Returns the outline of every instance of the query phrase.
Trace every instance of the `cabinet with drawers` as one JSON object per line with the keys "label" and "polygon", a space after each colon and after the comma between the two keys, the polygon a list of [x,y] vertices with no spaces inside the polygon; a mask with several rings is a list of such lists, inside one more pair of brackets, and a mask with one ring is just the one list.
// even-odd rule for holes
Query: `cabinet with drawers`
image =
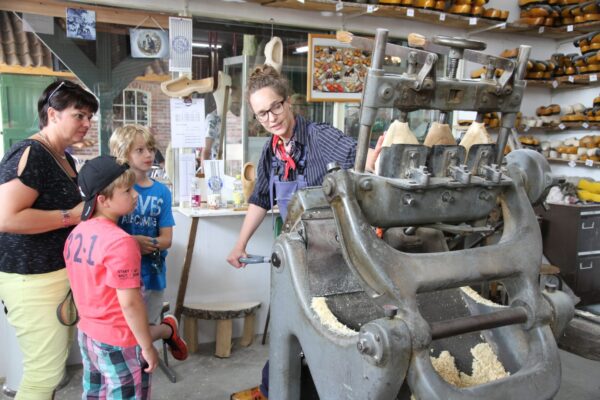
{"label": "cabinet with drawers", "polygon": [[544,254],[552,264],[560,268],[562,277],[565,281],[581,299],[581,305],[600,303],[600,205],[560,205],[550,204],[548,210],[541,210]]}

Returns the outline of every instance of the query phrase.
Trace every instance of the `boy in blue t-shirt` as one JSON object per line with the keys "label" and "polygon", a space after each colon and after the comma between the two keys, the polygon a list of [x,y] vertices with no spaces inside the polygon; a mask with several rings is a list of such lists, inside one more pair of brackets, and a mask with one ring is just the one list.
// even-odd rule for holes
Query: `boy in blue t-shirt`
{"label": "boy in blue t-shirt", "polygon": [[131,214],[119,218],[119,226],[134,237],[140,246],[142,255],[141,268],[143,294],[148,313],[148,319],[151,324],[159,324],[166,285],[166,268],[165,261],[167,254],[167,249],[171,246],[174,221],[171,206],[172,202],[170,190],[163,184],[152,179],[147,175],[152,167],[155,155],[156,145],[155,139],[149,129],[140,125],[126,125],[114,131],[110,139],[110,153],[122,162],[127,162],[136,175],[136,182],[133,188],[139,193],[138,202],[136,208]]}

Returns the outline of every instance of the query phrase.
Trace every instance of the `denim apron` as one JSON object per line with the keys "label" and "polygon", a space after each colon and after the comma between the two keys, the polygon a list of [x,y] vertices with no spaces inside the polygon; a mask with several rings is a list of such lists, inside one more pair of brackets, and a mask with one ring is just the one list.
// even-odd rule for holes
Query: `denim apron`
{"label": "denim apron", "polygon": [[289,202],[296,191],[307,187],[307,183],[304,174],[306,158],[306,145],[304,145],[302,151],[300,159],[297,164],[296,173],[296,180],[292,181],[282,181],[283,172],[285,167],[285,163],[274,155],[272,162],[269,181],[270,195],[270,203],[272,209],[275,202],[278,203],[280,215],[283,221],[285,221],[287,214],[287,207]]}

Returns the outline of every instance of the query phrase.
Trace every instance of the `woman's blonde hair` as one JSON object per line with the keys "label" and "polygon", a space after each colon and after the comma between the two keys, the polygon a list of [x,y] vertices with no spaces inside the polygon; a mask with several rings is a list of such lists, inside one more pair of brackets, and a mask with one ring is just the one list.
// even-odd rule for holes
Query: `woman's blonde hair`
{"label": "woman's blonde hair", "polygon": [[146,145],[147,146],[152,149],[156,149],[156,141],[153,135],[147,127],[136,124],[129,124],[118,128],[114,131],[109,140],[109,146],[111,155],[115,157],[119,163],[124,163],[128,161],[128,156],[133,148],[133,146],[135,139],[138,134],[142,136]]}
{"label": "woman's blonde hair", "polygon": [[269,65],[265,64],[256,67],[250,75],[246,90],[246,98],[249,103],[250,96],[257,91],[266,87],[270,87],[279,95],[284,99],[287,99],[291,93],[287,79],[281,76],[276,69]]}

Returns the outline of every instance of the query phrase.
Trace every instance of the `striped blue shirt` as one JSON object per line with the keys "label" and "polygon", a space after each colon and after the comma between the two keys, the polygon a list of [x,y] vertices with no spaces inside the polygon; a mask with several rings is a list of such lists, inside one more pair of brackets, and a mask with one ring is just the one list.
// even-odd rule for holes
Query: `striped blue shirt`
{"label": "striped blue shirt", "polygon": [[[295,119],[294,133],[293,137],[297,146],[303,146],[306,153],[306,164],[304,175],[308,186],[320,186],[327,171],[326,166],[331,162],[337,162],[343,170],[353,168],[355,159],[357,142],[354,138],[347,136],[339,130],[327,124],[310,122],[306,120],[301,116],[297,115]],[[274,155],[271,145],[273,141],[269,140],[264,145],[258,167],[255,189],[248,202],[269,210],[270,208],[270,191],[269,184],[272,162]]]}

